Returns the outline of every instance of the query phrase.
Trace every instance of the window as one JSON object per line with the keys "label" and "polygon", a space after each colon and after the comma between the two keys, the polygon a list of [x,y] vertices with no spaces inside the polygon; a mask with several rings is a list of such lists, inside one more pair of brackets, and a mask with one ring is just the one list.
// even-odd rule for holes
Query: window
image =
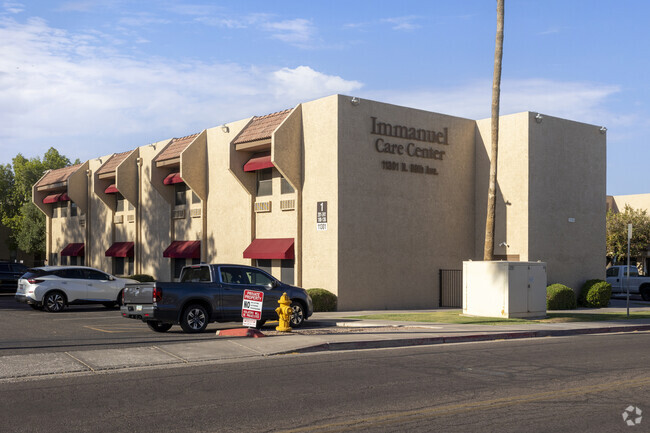
{"label": "window", "polygon": [[256,262],[256,266],[261,269],[270,274],[272,273],[272,260],[268,259],[257,259]]}
{"label": "window", "polygon": [[197,204],[201,203],[201,199],[192,191],[192,204]]}
{"label": "window", "polygon": [[237,284],[250,284],[249,276],[244,268],[234,267],[221,267],[221,278],[224,283]]}
{"label": "window", "polygon": [[125,258],[123,257],[114,257],[113,260],[113,274],[116,275],[125,275]]}
{"label": "window", "polygon": [[272,195],[272,168],[268,168],[257,171],[257,196],[265,196]]}
{"label": "window", "polygon": [[201,266],[196,268],[187,268],[183,274],[180,282],[211,282],[210,274],[210,270],[208,266]]}
{"label": "window", "polygon": [[58,258],[57,253],[51,253],[50,258],[50,265],[56,266],[58,263]]}
{"label": "window", "polygon": [[70,202],[70,216],[72,217],[76,217],[78,214],[77,210],[77,206],[76,203],[72,202]]}
{"label": "window", "polygon": [[173,278],[177,279],[180,277],[181,271],[184,266],[186,266],[186,259],[172,259],[173,273]]}
{"label": "window", "polygon": [[64,202],[59,202],[60,212],[60,217],[67,217],[67,206],[68,206],[66,201],[62,201]]}
{"label": "window", "polygon": [[123,196],[118,191],[116,194],[115,192],[116,202],[116,212],[121,212],[125,211],[125,200]]}
{"label": "window", "polygon": [[57,218],[58,214],[58,208],[57,204],[53,204],[52,209],[52,218]]}
{"label": "window", "polygon": [[179,183],[174,185],[175,191],[175,205],[177,206],[181,206],[186,205],[187,200],[186,199],[186,194],[187,188],[186,184],[182,183]]}
{"label": "window", "polygon": [[288,194],[293,193],[296,191],[294,189],[287,180],[283,177],[281,177],[281,193],[284,194]]}
{"label": "window", "polygon": [[68,257],[66,256],[61,256],[60,265],[64,266],[67,265]]}
{"label": "window", "polygon": [[78,265],[77,260],[78,262],[78,257],[76,256],[70,256],[69,259],[69,264],[72,266],[76,266]]}
{"label": "window", "polygon": [[102,280],[107,280],[109,279],[108,275],[102,272],[90,269],[85,269],[83,270],[82,270],[85,274],[86,279],[104,281]]}
{"label": "window", "polygon": [[295,259],[283,259],[281,262],[281,281],[286,284],[293,285],[294,283],[294,269]]}
{"label": "window", "polygon": [[248,270],[247,272],[250,283],[255,285],[266,286],[273,283],[273,279],[266,274],[260,271],[254,270]]}
{"label": "window", "polygon": [[618,274],[618,268],[612,267],[606,270],[606,277],[616,277]]}

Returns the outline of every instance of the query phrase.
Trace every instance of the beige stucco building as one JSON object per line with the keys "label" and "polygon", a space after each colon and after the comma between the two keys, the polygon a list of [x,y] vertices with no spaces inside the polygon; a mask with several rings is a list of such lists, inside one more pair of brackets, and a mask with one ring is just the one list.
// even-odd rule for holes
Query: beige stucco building
{"label": "beige stucco building", "polygon": [[[47,216],[49,264],[82,263],[119,274],[146,273],[164,281],[175,277],[184,264],[199,262],[242,263],[260,266],[282,280],[307,288],[322,287],[339,295],[339,309],[428,308],[438,306],[440,269],[461,269],[463,260],[482,259],[489,162],[490,119],[477,121],[340,95],[303,103],[286,111],[232,122],[185,137],[165,140],[126,152],[100,157],[78,165],[46,173],[34,187],[33,201]],[[605,134],[596,126],[526,112],[501,117],[495,252],[502,260],[547,261],[549,282],[561,282],[578,289],[585,279],[604,277],[605,231]]]}

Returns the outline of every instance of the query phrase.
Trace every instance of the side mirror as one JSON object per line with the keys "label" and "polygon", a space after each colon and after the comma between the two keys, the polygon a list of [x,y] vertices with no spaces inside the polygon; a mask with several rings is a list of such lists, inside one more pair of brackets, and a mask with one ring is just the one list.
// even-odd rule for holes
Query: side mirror
{"label": "side mirror", "polygon": [[275,280],[269,283],[265,286],[267,290],[270,290],[277,287],[277,283]]}

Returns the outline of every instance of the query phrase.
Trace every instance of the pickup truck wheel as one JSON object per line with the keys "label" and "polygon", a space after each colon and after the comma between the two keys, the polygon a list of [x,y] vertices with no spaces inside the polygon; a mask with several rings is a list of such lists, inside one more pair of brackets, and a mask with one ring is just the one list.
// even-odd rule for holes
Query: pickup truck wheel
{"label": "pickup truck wheel", "polygon": [[147,324],[150,329],[156,332],[167,332],[172,326],[172,324],[167,323],[163,323],[156,321],[147,321]]}
{"label": "pickup truck wheel", "polygon": [[65,306],[65,295],[61,292],[57,290],[46,293],[43,299],[43,307],[45,311],[54,313],[59,312],[63,310]]}
{"label": "pickup truck wheel", "polygon": [[198,333],[202,332],[207,328],[208,322],[208,312],[202,305],[196,304],[192,304],[185,309],[181,319],[180,324],[184,332],[189,333]]}
{"label": "pickup truck wheel", "polygon": [[650,289],[646,289],[641,291],[641,294],[643,301],[650,301]]}
{"label": "pickup truck wheel", "polygon": [[305,318],[305,310],[302,304],[298,302],[293,302],[291,305],[293,312],[290,322],[291,327],[299,328],[303,325]]}

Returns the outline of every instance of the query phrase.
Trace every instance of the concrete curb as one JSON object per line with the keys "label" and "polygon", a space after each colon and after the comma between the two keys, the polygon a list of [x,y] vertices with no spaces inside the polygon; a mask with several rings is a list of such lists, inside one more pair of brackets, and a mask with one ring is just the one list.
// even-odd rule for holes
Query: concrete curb
{"label": "concrete curb", "polygon": [[396,339],[373,341],[339,342],[330,342],[285,352],[278,352],[278,354],[295,353],[310,353],[326,351],[349,350],[402,347],[451,343],[473,342],[531,338],[558,337],[576,335],[599,334],[625,332],[650,331],[650,325],[630,325],[628,326],[618,326],[565,330],[548,330],[503,332],[488,334],[475,334],[456,336],[431,337],[403,339]]}

